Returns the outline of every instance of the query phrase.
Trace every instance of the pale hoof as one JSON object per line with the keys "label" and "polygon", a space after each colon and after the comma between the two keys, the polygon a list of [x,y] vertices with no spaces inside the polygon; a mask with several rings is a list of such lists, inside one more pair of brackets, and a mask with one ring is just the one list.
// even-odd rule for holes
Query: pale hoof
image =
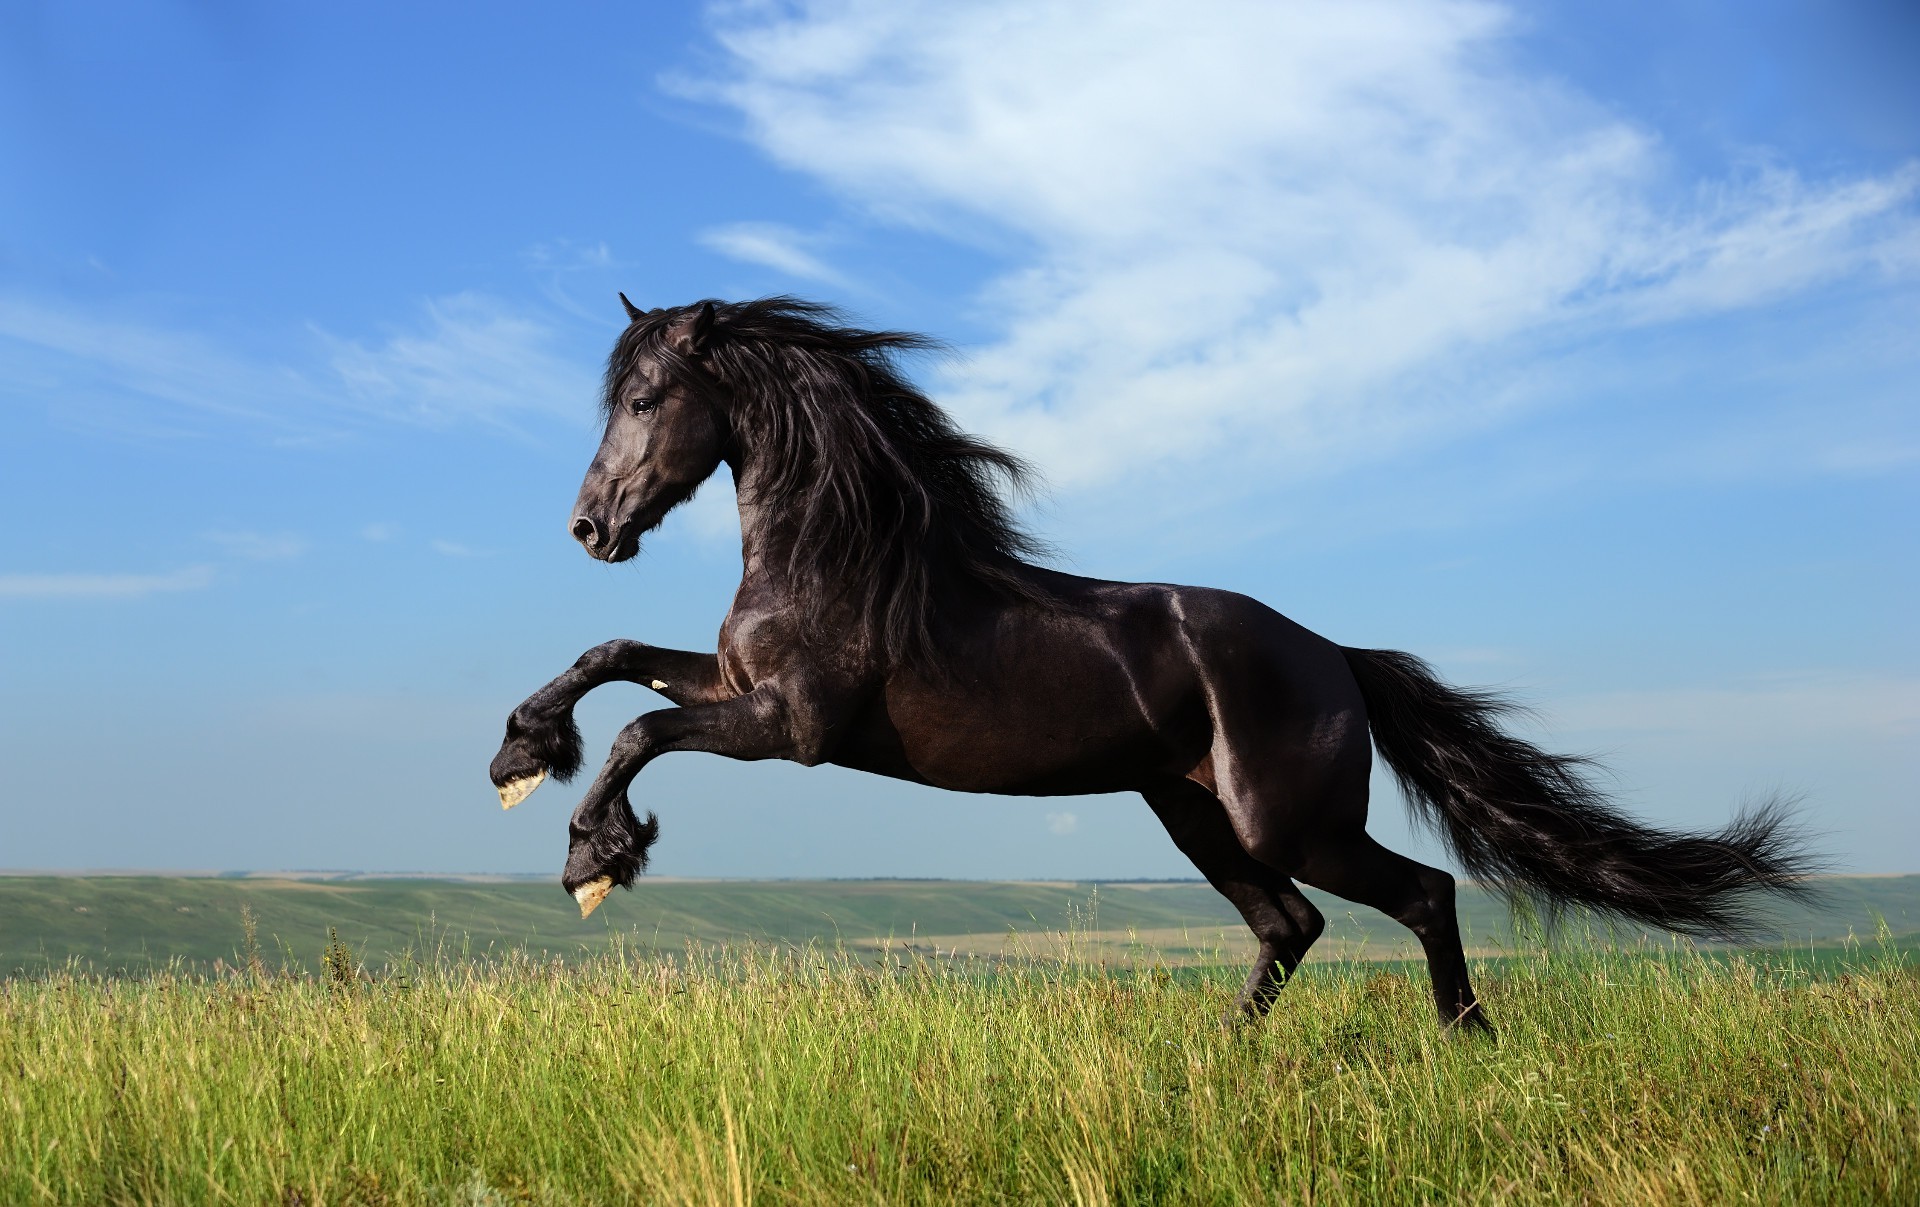
{"label": "pale hoof", "polygon": [[610,892],[614,884],[609,877],[601,877],[580,886],[574,890],[573,895],[579,905],[582,919],[588,918]]}
{"label": "pale hoof", "polygon": [[655,679],[650,682],[650,687],[655,690],[662,690],[668,688],[669,684],[663,680]]}
{"label": "pale hoof", "polygon": [[544,770],[529,776],[517,778],[497,788],[503,809],[510,809],[528,797],[547,778]]}

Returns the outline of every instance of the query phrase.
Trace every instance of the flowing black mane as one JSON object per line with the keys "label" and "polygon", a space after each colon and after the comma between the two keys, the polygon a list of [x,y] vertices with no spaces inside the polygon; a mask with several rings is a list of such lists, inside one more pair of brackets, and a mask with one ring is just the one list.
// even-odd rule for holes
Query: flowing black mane
{"label": "flowing black mane", "polygon": [[[868,647],[890,659],[926,668],[943,664],[938,617],[942,601],[974,590],[1046,606],[1053,598],[1017,568],[1023,559],[1045,557],[1047,548],[1017,523],[1002,492],[1025,493],[1034,475],[1024,460],[960,430],[946,413],[909,381],[898,362],[903,354],[937,351],[942,345],[922,335],[854,328],[832,307],[784,296],[739,303],[713,302],[715,317],[704,364],[730,391],[729,411],[736,441],[764,463],[754,503],[782,508],[794,526],[787,570],[812,621],[836,606],[851,606]],[[627,370],[641,354],[659,358],[681,373],[693,368],[665,336],[678,322],[699,309],[699,304],[643,314],[621,337],[609,362],[604,408]]]}

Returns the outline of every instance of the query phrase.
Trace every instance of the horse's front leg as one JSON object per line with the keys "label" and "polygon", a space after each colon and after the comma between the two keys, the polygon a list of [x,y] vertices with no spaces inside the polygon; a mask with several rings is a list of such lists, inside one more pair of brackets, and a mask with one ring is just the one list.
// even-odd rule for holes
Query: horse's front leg
{"label": "horse's front leg", "polygon": [[645,713],[622,730],[596,780],[580,801],[570,822],[570,848],[562,880],[564,888],[577,899],[585,918],[616,885],[629,887],[647,862],[647,850],[657,836],[657,820],[650,812],[644,824],[637,820],[626,793],[639,770],[659,755],[676,750],[704,751],[742,760],[785,758],[812,765],[824,760],[827,725],[824,710],[809,701],[799,701],[775,683],[762,683],[746,694],[725,701]]}
{"label": "horse's front leg", "polygon": [[565,783],[577,773],[582,760],[581,739],[572,715],[576,703],[590,691],[612,681],[645,683],[677,704],[703,703],[724,698],[716,656],[654,647],[636,641],[615,639],[585,652],[571,668],[521,703],[508,717],[505,738],[490,767],[490,778],[498,790],[503,807],[510,808],[528,796],[548,774]]}

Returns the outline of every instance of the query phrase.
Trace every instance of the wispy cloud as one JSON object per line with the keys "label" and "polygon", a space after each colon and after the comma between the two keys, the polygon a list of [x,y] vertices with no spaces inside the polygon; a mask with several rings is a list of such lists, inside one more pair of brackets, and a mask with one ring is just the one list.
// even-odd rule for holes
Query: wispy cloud
{"label": "wispy cloud", "polygon": [[565,240],[555,240],[534,244],[525,250],[522,257],[529,267],[539,271],[566,273],[587,270],[603,270],[612,267],[615,262],[611,247],[603,241],[584,245]]}
{"label": "wispy cloud", "polygon": [[711,229],[701,234],[700,241],[709,248],[738,261],[763,266],[796,278],[838,285],[847,285],[845,278],[808,249],[808,245],[817,241],[782,225],[770,223],[739,223]]}
{"label": "wispy cloud", "polygon": [[242,354],[190,331],[93,313],[50,299],[0,293],[0,354],[7,363],[0,390],[35,400],[55,400],[73,420],[137,433],[168,429],[162,416],[171,415],[183,423],[206,417],[253,426],[275,441],[307,442],[334,438],[365,422],[399,422],[438,427],[473,421],[504,425],[530,413],[588,417],[598,388],[591,362],[558,351],[561,333],[540,317],[470,292],[427,301],[416,320],[380,338],[343,338],[315,328],[314,342],[277,360]]}
{"label": "wispy cloud", "polygon": [[0,599],[119,599],[138,598],[154,594],[205,589],[213,580],[212,568],[202,565],[162,574],[74,574],[0,574]]}
{"label": "wispy cloud", "polygon": [[454,558],[469,558],[490,556],[490,552],[472,547],[461,543],[440,539],[430,541],[430,548],[443,556]]}
{"label": "wispy cloud", "polygon": [[230,555],[251,560],[288,560],[299,557],[307,549],[307,541],[292,533],[267,533],[239,530],[235,531],[215,531],[204,534],[205,539],[217,545]]}
{"label": "wispy cloud", "polygon": [[1535,387],[1514,364],[1552,341],[1766,304],[1847,275],[1920,271],[1920,170],[1817,182],[1780,166],[1704,183],[1682,177],[1657,136],[1520,63],[1507,8],[1465,0],[1246,0],[1210,6],[1206,17],[1152,0],[1018,0],[963,5],[850,0],[778,10],[752,4],[721,9],[716,32],[731,58],[718,76],[690,87],[741,112],[749,137],[780,162],[821,181],[879,220],[1028,250],[981,295],[982,313],[1002,331],[946,383],[945,397],[972,421],[1035,456],[1061,484],[1111,479],[1151,462],[1234,447],[1329,461],[1511,408]]}
{"label": "wispy cloud", "polygon": [[[524,251],[521,259],[539,283],[542,295],[560,311],[580,321],[607,328],[624,319],[614,294],[622,289],[638,293],[636,280],[621,278],[636,267],[620,262],[605,241],[585,245],[562,239],[535,244]],[[584,299],[576,294],[590,284],[589,296]]]}
{"label": "wispy cloud", "polygon": [[471,293],[438,299],[426,304],[423,324],[372,344],[323,336],[331,348],[330,364],[356,402],[384,414],[431,425],[474,419],[501,422],[528,411],[577,416],[588,414],[598,386],[589,365],[555,351],[556,333],[545,324],[496,301]]}
{"label": "wispy cloud", "polygon": [[1048,832],[1056,836],[1067,836],[1077,832],[1079,820],[1075,813],[1067,811],[1046,813],[1046,820]]}
{"label": "wispy cloud", "polygon": [[390,541],[399,535],[400,529],[398,525],[385,521],[368,523],[362,527],[360,534],[363,539],[369,542],[380,543]]}
{"label": "wispy cloud", "polygon": [[7,372],[0,376],[0,388],[23,397],[57,399],[75,419],[120,427],[130,419],[138,427],[153,428],[152,408],[125,404],[157,402],[183,418],[208,417],[254,424],[281,438],[310,434],[327,408],[326,392],[308,376],[290,367],[249,360],[191,332],[81,310],[55,300],[0,293],[0,351],[6,355]]}

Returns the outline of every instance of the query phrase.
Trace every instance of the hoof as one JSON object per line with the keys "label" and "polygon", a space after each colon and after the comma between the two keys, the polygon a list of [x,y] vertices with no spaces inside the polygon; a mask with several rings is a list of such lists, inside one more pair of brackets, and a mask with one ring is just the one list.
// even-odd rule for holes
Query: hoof
{"label": "hoof", "polygon": [[613,886],[611,878],[602,876],[579,886],[572,894],[580,906],[582,920],[589,917],[610,892]]}
{"label": "hoof", "polygon": [[546,772],[543,770],[532,775],[514,779],[497,788],[503,809],[510,809],[528,797],[546,779]]}
{"label": "hoof", "polygon": [[1464,1009],[1451,1023],[1446,1024],[1445,1029],[1449,1034],[1480,1037],[1491,1039],[1495,1037],[1496,1031],[1477,1002]]}

